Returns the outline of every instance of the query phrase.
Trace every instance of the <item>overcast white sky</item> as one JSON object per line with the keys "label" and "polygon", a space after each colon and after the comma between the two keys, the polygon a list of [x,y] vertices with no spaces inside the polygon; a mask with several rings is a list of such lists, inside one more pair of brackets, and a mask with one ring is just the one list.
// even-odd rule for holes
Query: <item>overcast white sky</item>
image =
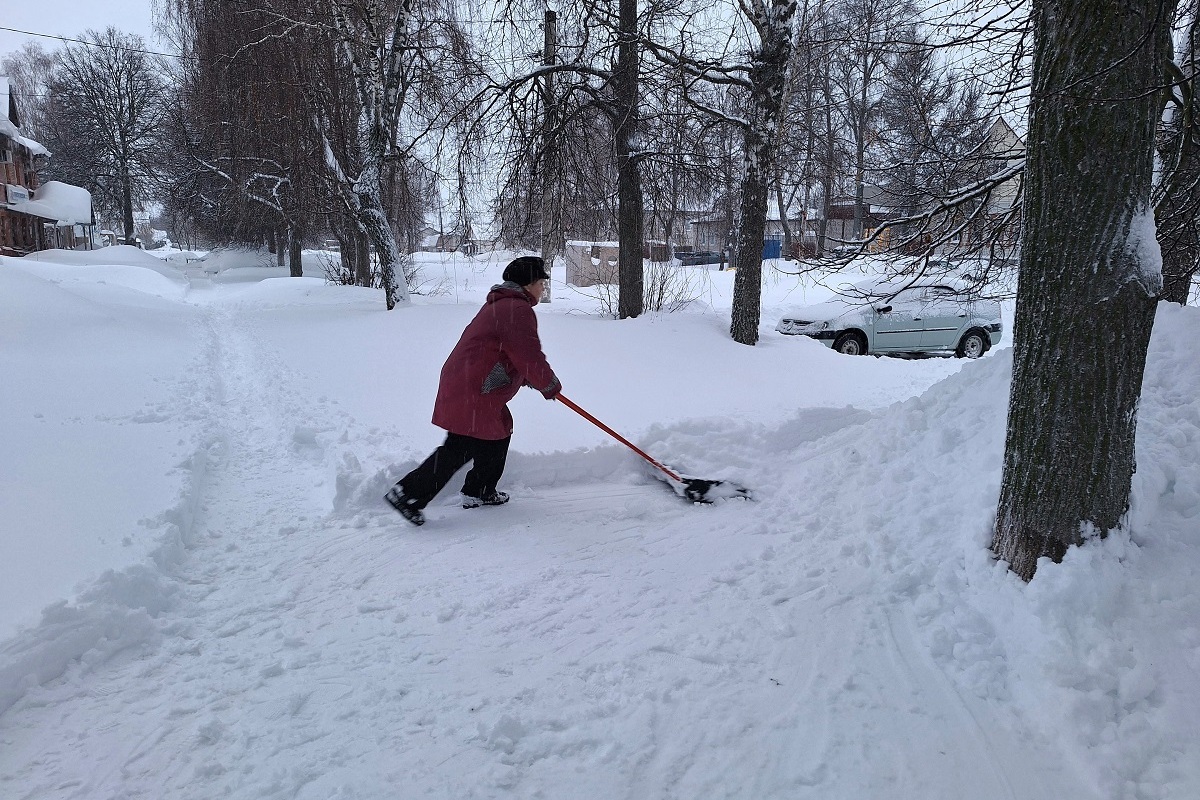
{"label": "overcast white sky", "polygon": [[[111,25],[123,31],[141,35],[153,49],[161,49],[164,45],[156,39],[152,31],[151,0],[12,0],[0,0],[4,8],[0,18],[0,26],[70,38],[78,38],[79,34],[90,28],[101,30]],[[9,30],[0,30],[0,57],[21,48],[26,41],[36,41],[46,50],[55,49],[63,43],[56,40],[15,33]]]}

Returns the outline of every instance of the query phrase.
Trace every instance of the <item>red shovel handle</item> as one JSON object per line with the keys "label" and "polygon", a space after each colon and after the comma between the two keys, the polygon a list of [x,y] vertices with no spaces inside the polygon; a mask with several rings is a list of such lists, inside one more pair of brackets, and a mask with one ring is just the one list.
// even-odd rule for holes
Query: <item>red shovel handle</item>
{"label": "red shovel handle", "polygon": [[569,399],[560,392],[555,398],[610,435],[628,447],[658,469],[677,482],[683,482],[679,476],[653,458],[605,424]]}

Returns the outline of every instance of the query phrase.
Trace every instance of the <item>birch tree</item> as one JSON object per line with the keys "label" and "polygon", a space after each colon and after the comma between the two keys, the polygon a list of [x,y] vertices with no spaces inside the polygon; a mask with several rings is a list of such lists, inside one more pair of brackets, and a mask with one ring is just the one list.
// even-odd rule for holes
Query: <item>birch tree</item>
{"label": "birch tree", "polygon": [[755,345],[761,316],[762,251],[768,202],[769,183],[773,174],[774,147],[784,95],[784,86],[792,50],[792,20],[797,7],[796,0],[738,0],[741,10],[753,27],[758,39],[757,45],[751,50],[748,68],[741,72],[741,78],[748,93],[748,116],[741,124],[744,135],[744,158],[739,207],[739,223],[735,243],[734,266],[736,270],[731,321],[731,337],[740,344]]}
{"label": "birch tree", "polygon": [[1019,577],[1031,580],[1041,557],[1061,560],[1069,547],[1119,527],[1129,506],[1138,402],[1161,279],[1150,199],[1159,93],[1164,84],[1174,0],[1129,0],[1121,4],[1095,0],[1033,0],[1033,69],[1012,379],[1002,481],[992,548]]}
{"label": "birch tree", "polygon": [[403,258],[383,204],[385,162],[395,155],[400,114],[408,99],[409,77],[417,46],[416,33],[420,25],[417,0],[401,0],[390,7],[376,0],[334,0],[329,7],[336,39],[348,63],[358,100],[356,131],[359,158],[356,164],[345,163],[331,145],[327,124],[318,122],[323,137],[326,165],[344,201],[376,252],[387,307],[390,311],[399,302],[409,302],[407,282],[396,279],[397,271],[403,276]]}
{"label": "birch tree", "polygon": [[753,345],[757,342],[761,310],[762,251],[770,183],[774,174],[773,161],[793,44],[793,21],[797,8],[797,0],[738,0],[739,12],[748,24],[752,38],[743,60],[729,65],[720,59],[699,57],[688,53],[683,46],[676,49],[649,43],[655,56],[673,69],[682,70],[695,81],[733,87],[744,95],[744,115],[738,116],[704,104],[694,94],[690,95],[693,104],[742,131],[743,155],[733,262],[736,271],[731,321],[731,337],[739,343]]}

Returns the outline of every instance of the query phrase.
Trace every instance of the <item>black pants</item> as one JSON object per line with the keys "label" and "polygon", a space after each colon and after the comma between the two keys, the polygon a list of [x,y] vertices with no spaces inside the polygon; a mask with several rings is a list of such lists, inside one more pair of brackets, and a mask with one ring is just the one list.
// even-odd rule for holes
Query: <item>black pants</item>
{"label": "black pants", "polygon": [[449,433],[444,443],[439,447],[418,467],[398,481],[397,485],[416,508],[424,508],[468,461],[473,461],[473,466],[467,474],[461,491],[465,496],[480,497],[493,493],[503,473],[511,437],[498,440],[487,440]]}

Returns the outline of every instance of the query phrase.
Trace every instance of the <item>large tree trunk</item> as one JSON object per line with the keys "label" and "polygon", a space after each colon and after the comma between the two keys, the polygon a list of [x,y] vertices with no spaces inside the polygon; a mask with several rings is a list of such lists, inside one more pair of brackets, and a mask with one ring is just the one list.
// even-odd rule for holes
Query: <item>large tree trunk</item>
{"label": "large tree trunk", "polygon": [[294,225],[289,227],[288,257],[289,261],[289,275],[292,277],[303,277],[302,255],[303,241],[303,232],[296,226]]}
{"label": "large tree trunk", "polygon": [[795,0],[774,0],[767,17],[756,21],[761,43],[750,70],[751,91],[749,120],[745,130],[745,159],[740,194],[739,223],[735,246],[734,263],[736,270],[731,319],[731,337],[741,344],[753,345],[757,342],[761,311],[762,255],[768,195],[768,180],[773,172],[773,151],[782,105],[788,65],[792,47],[790,21],[796,9]]}
{"label": "large tree trunk", "polygon": [[639,316],[643,310],[644,275],[643,270],[643,196],[634,141],[638,126],[638,57],[637,0],[620,0],[618,64],[615,77],[617,118],[615,137],[618,171],[618,314],[621,319]]}
{"label": "large tree trunk", "polygon": [[1163,85],[1172,0],[1130,0],[1119,4],[1094,0],[1034,0],[1034,70],[1025,182],[1023,235],[1018,288],[1013,372],[1003,474],[992,549],[1023,579],[1031,579],[1041,556],[1058,560],[1090,532],[1103,535],[1120,524],[1128,506],[1134,463],[1136,412],[1161,278],[1144,251],[1156,247],[1148,210],[1157,109],[1156,90]]}
{"label": "large tree trunk", "polygon": [[135,246],[137,239],[133,215],[132,182],[128,161],[122,160],[120,167],[120,187],[122,207],[122,214],[125,238],[125,244]]}
{"label": "large tree trunk", "polygon": [[765,175],[761,172],[761,159],[766,158],[769,147],[748,131],[747,152],[754,156],[748,157],[740,194],[741,215],[737,231],[733,264],[736,270],[731,318],[731,336],[737,342],[748,345],[756,345],[761,314],[762,255],[768,192]]}
{"label": "large tree trunk", "polygon": [[351,239],[354,256],[354,263],[355,285],[369,287],[373,286],[373,266],[371,262],[371,253],[369,240],[363,231],[353,228]]}
{"label": "large tree trunk", "polygon": [[351,211],[359,228],[363,231],[378,260],[380,282],[385,294],[386,309],[392,310],[398,302],[409,302],[409,294],[404,269],[404,258],[401,253],[382,201],[382,188],[381,181],[386,143],[385,134],[377,125],[369,127],[366,144],[363,149],[363,169],[349,187],[343,187],[343,195],[350,200]]}

